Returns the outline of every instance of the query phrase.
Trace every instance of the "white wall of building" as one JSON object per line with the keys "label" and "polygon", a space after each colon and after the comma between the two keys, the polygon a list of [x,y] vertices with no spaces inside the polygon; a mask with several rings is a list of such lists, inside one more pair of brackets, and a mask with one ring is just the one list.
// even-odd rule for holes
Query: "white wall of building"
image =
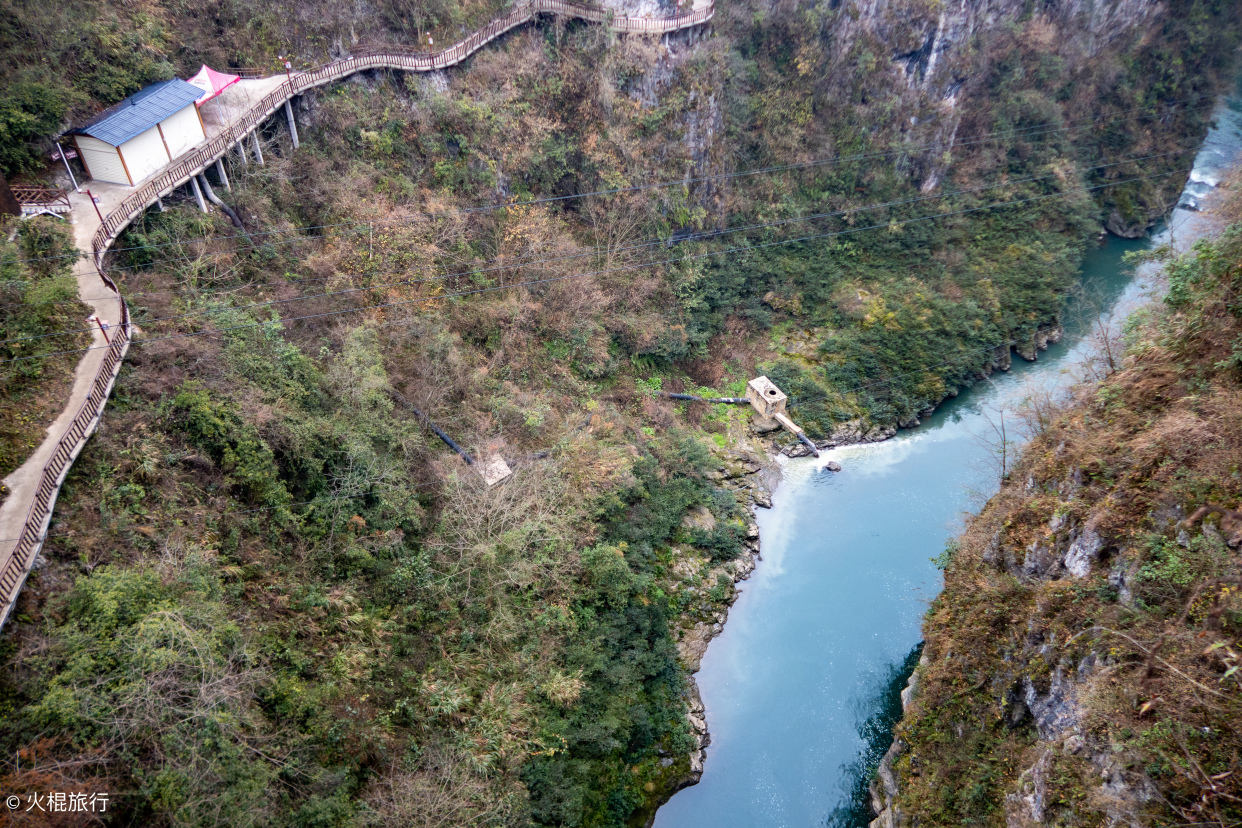
{"label": "white wall of building", "polygon": [[191,104],[163,121],[159,125],[172,158],[176,159],[186,151],[203,141],[206,137],[195,106]]}
{"label": "white wall of building", "polygon": [[74,135],[74,140],[91,177],[102,181],[129,185],[129,182],[116,148],[102,141],[86,135]]}
{"label": "white wall of building", "polygon": [[170,159],[163,140],[157,127],[153,126],[147,130],[123,143],[119,148],[126,167],[135,186],[167,165]]}

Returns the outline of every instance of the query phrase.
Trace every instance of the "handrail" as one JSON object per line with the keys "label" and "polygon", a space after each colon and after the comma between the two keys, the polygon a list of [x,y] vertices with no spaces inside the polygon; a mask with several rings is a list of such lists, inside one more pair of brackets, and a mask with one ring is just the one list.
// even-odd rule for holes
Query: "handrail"
{"label": "handrail", "polygon": [[92,238],[92,258],[105,285],[118,296],[122,314],[87,397],[42,470],[39,486],[18,540],[0,574],[0,628],[5,623],[45,537],[62,480],[98,421],[133,335],[128,306],[102,265],[104,254],[123,228],[159,197],[206,168],[294,95],[360,71],[383,68],[430,72],[460,63],[495,38],[541,14],[564,14],[607,25],[621,33],[663,34],[705,23],[712,18],[713,5],[674,17],[650,19],[616,16],[612,11],[567,0],[520,0],[511,11],[448,49],[434,53],[369,51],[291,74],[283,82],[223,131],[140,186],[107,215]]}
{"label": "handrail", "polygon": [[59,189],[21,185],[12,185],[11,190],[16,200],[21,204],[26,205],[45,206],[55,204],[69,207],[70,203],[67,191]]}
{"label": "handrail", "polygon": [[[0,600],[6,601],[0,612],[1,627],[15,605],[18,593],[43,542],[61,482],[80,449],[98,421],[131,339],[131,323],[127,305],[117,292],[121,306],[121,321],[114,331],[107,351],[86,399],[73,419],[69,428],[60,438],[49,462],[44,466],[36,493],[17,541],[0,575]],[[112,280],[101,273],[105,284],[116,293],[117,287]]]}
{"label": "handrail", "polygon": [[92,241],[92,252],[98,265],[102,266],[102,256],[120,231],[154,200],[200,172],[248,134],[288,99],[307,90],[361,71],[384,68],[412,71],[435,71],[461,62],[495,38],[541,14],[566,14],[592,22],[605,23],[619,33],[663,34],[702,24],[713,18],[714,5],[667,18],[634,18],[615,15],[612,11],[567,0],[520,0],[512,10],[453,46],[436,53],[418,52],[369,51],[293,73],[275,89],[212,139],[140,186],[107,215]]}

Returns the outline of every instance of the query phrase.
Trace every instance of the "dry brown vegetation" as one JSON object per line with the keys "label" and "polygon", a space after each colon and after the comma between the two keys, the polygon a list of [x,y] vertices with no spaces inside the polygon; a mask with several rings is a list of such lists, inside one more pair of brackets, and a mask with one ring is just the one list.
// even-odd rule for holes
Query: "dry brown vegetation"
{"label": "dry brown vegetation", "polygon": [[[918,191],[933,159],[903,158],[585,198],[572,195],[933,140],[950,121],[908,122],[924,97],[888,59],[882,33],[852,31],[849,11],[780,5],[759,18],[746,6],[723,7],[714,28],[669,38],[614,38],[601,28],[548,19],[510,34],[457,69],[432,78],[375,72],[301,98],[302,148],[294,153],[277,120],[262,132],[268,166],[234,170],[231,198],[252,238],[184,202],[134,225],[113,265],[144,335],[128,358],[106,419],[67,479],[43,567],[25,591],[0,688],[3,743],[18,749],[50,732],[82,733],[79,743],[56,742],[59,762],[74,762],[104,744],[126,814],[145,824],[560,824],[608,827],[641,820],[688,770],[692,741],[672,630],[710,618],[730,591],[703,574],[738,552],[744,523],[705,446],[725,447],[743,430],[743,412],[654,399],[653,388],[738,393],[743,380],[773,365],[777,323],[798,327],[811,369],[826,337],[858,347],[832,355],[837,375],[787,374],[796,394],[844,389],[818,413],[820,430],[864,413],[883,423],[976,376],[984,356],[932,377],[924,370],[1022,334],[1054,314],[1098,207],[1082,196],[1024,211],[742,255],[622,268],[784,235],[803,225],[715,240],[678,241],[673,235],[905,198]],[[1023,20],[1034,41],[966,54],[962,72],[1000,81],[962,93],[968,129],[983,132],[1096,113],[1083,96],[1063,111],[1036,74],[1049,32]],[[951,183],[1040,173],[1130,145],[1126,133],[990,148]],[[194,691],[166,706],[179,725],[126,702],[153,650],[138,633],[175,610],[190,619],[177,640],[202,642],[205,660],[169,646],[166,672]],[[434,438],[412,405],[478,456],[499,450],[517,473],[492,491]],[[1126,93],[1099,109],[1192,136],[1204,123]],[[277,33],[212,13],[194,21],[224,27],[230,59],[276,51]],[[1203,61],[1179,64],[1161,95],[1210,87],[1221,44],[1196,30]],[[352,7],[317,20],[334,36],[312,41],[307,21],[290,18],[303,57],[338,51]],[[887,399],[858,400],[851,388],[913,376]],[[914,2],[898,41],[906,47],[910,22],[935,24],[936,4]],[[715,516],[713,532],[683,525],[688,509]],[[1118,78],[1075,75],[1074,95]],[[80,719],[119,700],[125,717]],[[1134,65],[1174,63],[1144,51]],[[1157,45],[1187,40],[1176,26]]]}
{"label": "dry brown vegetation", "polygon": [[[1044,403],[1028,420],[1037,432],[1005,486],[953,547],[943,594],[936,600],[925,624],[926,646],[917,701],[898,730],[899,811],[916,824],[1159,824],[1233,826],[1242,822],[1242,561],[1235,512],[1242,498],[1242,323],[1242,237],[1236,224],[1220,238],[1169,264],[1170,300],[1138,330],[1116,373],[1082,388],[1074,402],[1057,411]],[[1237,195],[1223,212],[1237,217]]]}

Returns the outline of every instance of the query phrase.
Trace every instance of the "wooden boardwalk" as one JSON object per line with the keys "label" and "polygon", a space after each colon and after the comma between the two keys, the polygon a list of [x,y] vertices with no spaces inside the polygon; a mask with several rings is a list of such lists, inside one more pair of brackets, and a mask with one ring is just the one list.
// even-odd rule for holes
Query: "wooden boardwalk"
{"label": "wooden boardwalk", "polygon": [[[387,69],[422,72],[440,70],[461,63],[492,40],[542,14],[562,15],[606,25],[618,33],[664,34],[704,24],[712,18],[715,6],[711,0],[696,0],[691,12],[663,18],[625,17],[605,8],[562,0],[519,0],[510,12],[443,51],[431,53],[366,52],[285,76],[248,78],[231,87],[219,102],[203,108],[208,128],[207,140],[134,188],[91,181],[83,182],[97,201],[93,204],[86,193],[71,193],[75,241],[86,257],[77,267],[78,291],[98,315],[112,322],[110,341],[105,342],[101,333],[94,332],[94,342],[77,367],[67,407],[48,430],[48,436],[23,465],[3,480],[11,492],[0,509],[0,628],[7,620],[45,539],[59,489],[72,464],[97,426],[131,340],[132,332],[128,309],[114,282],[106,274],[104,256],[121,231],[159,199],[185,184],[242,142],[280,108],[297,95],[364,70]],[[109,293],[102,299],[85,299],[99,291],[101,282]]]}

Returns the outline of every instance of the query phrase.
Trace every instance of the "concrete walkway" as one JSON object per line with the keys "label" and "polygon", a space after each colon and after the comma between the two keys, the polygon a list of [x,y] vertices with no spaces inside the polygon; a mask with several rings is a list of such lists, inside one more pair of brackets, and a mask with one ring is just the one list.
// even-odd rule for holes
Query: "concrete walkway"
{"label": "concrete walkway", "polygon": [[74,242],[84,255],[74,266],[80,296],[96,315],[112,324],[109,335],[118,341],[110,345],[96,327],[92,334],[92,344],[75,369],[74,382],[64,409],[47,430],[47,437],[21,467],[3,479],[11,493],[0,507],[0,627],[6,621],[41,548],[62,480],[98,423],[131,335],[119,325],[127,315],[122,298],[105,283],[96,265],[102,266],[104,253],[123,229],[161,196],[182,185],[241,143],[248,155],[253,151],[246,137],[291,98],[307,90],[364,70],[385,68],[409,71],[433,71],[460,63],[496,37],[543,14],[562,14],[609,25],[618,32],[663,34],[706,23],[711,17],[713,0],[692,0],[687,11],[673,17],[627,16],[565,0],[520,0],[510,12],[445,50],[433,54],[367,53],[305,71],[239,81],[201,108],[207,138],[134,187],[92,180],[83,181],[83,191],[69,194]]}

